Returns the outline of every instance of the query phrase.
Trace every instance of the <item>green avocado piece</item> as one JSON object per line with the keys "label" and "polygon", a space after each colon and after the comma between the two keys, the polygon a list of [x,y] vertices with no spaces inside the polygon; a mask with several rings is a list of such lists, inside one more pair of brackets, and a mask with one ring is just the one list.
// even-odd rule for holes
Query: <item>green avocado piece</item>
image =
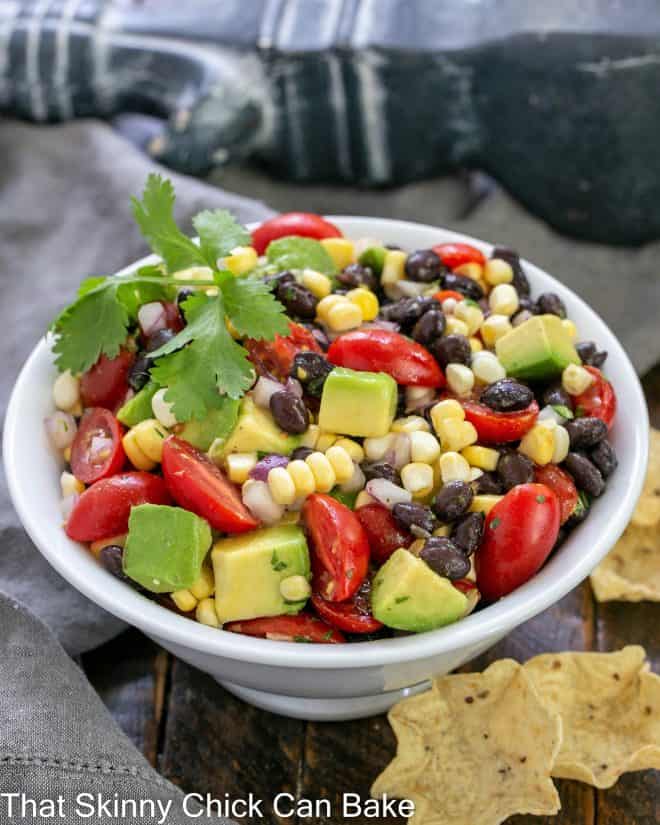
{"label": "green avocado piece", "polygon": [[129,531],[123,557],[123,569],[125,574],[151,592],[160,593],[169,593],[192,586],[201,573],[202,565],[212,542],[211,528],[206,521],[193,513],[181,508],[162,505],[145,504],[132,507],[129,519]]}
{"label": "green avocado piece", "polygon": [[245,396],[241,403],[239,416],[235,427],[221,448],[223,456],[233,453],[254,452],[267,454],[274,453],[289,455],[300,443],[300,436],[290,435],[277,426],[271,414],[267,411],[257,407],[249,396]]}
{"label": "green avocado piece", "polygon": [[282,580],[292,576],[310,577],[310,564],[308,547],[302,529],[294,524],[260,529],[243,535],[222,539],[216,542],[211,554],[216,582],[216,612],[221,623],[237,620],[245,620],[259,617],[298,613],[304,607],[306,600],[287,602],[280,593],[280,584]]}
{"label": "green avocado piece", "polygon": [[559,317],[548,314],[533,317],[496,340],[496,354],[509,376],[532,381],[539,380],[547,380],[561,373],[567,365],[581,363],[570,336]]}
{"label": "green avocado piece", "polygon": [[361,265],[370,267],[374,273],[374,274],[379,276],[382,272],[385,256],[388,250],[384,247],[380,246],[368,247],[360,256],[358,260]]}
{"label": "green avocado piece", "polygon": [[206,452],[216,439],[225,439],[235,428],[238,418],[240,401],[226,398],[221,408],[212,408],[201,421],[193,419],[185,423],[177,435],[201,451]]}
{"label": "green avocado piece", "polygon": [[421,559],[403,548],[396,550],[375,576],[371,596],[373,616],[388,627],[411,632],[422,632],[435,629],[456,621],[463,616],[467,607],[467,598],[449,580],[438,575]]}
{"label": "green avocado piece", "polygon": [[159,387],[157,383],[150,381],[122,406],[117,413],[118,420],[127,427],[132,427],[144,420],[153,418],[152,404],[152,400]]}
{"label": "green avocado piece", "polygon": [[320,430],[360,437],[381,437],[388,433],[396,412],[398,400],[397,384],[392,377],[387,374],[353,370],[337,367],[328,376],[324,384],[319,415]]}
{"label": "green avocado piece", "polygon": [[357,498],[357,492],[351,492],[343,491],[337,487],[328,494],[333,498],[343,504],[350,509],[354,509],[355,502]]}

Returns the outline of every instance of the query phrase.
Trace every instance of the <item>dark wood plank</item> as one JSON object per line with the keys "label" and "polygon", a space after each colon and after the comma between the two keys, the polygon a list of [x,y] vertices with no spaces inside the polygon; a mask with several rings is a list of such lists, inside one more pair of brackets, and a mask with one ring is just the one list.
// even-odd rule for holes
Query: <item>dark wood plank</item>
{"label": "dark wood plank", "polygon": [[152,765],[156,766],[160,731],[163,714],[163,702],[168,666],[168,654],[136,630],[131,629],[105,645],[83,656],[82,665],[88,678],[120,726]]}
{"label": "dark wood plank", "polygon": [[251,792],[257,800],[263,800],[263,818],[240,818],[242,825],[281,823],[291,824],[291,819],[278,818],[272,811],[272,800],[276,793],[297,793],[304,738],[304,723],[263,712],[236,699],[211,678],[177,660],[173,667],[167,706],[167,720],[160,769],[164,776],[185,790],[216,798],[245,799]]}

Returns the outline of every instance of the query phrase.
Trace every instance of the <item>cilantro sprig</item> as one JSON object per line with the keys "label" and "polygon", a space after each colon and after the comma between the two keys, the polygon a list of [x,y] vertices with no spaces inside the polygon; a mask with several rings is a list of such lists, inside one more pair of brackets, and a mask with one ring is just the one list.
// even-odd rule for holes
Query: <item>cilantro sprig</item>
{"label": "cilantro sprig", "polygon": [[[150,301],[171,300],[178,288],[186,285],[215,288],[214,296],[199,292],[186,300],[182,307],[187,323],[184,329],[151,355],[154,365],[150,372],[155,381],[168,388],[165,398],[169,401],[178,420],[202,419],[209,410],[221,407],[227,398],[239,399],[253,382],[253,370],[244,348],[233,339],[228,329],[228,320],[240,336],[270,340],[277,334],[288,334],[288,325],[284,310],[263,280],[248,276],[238,279],[218,265],[236,247],[250,243],[250,235],[226,210],[202,211],[192,220],[199,237],[199,245],[181,231],[174,218],[175,193],[170,181],[152,173],[148,179],[141,199],[132,199],[133,213],[142,233],[164,264],[145,267],[125,276],[88,278],[81,286],[76,300],[62,311],[50,327],[55,337],[54,349],[57,368],[77,373],[87,371],[102,354],[114,359],[125,342],[141,305]],[[176,273],[192,267],[208,267],[209,279],[172,277]]]}

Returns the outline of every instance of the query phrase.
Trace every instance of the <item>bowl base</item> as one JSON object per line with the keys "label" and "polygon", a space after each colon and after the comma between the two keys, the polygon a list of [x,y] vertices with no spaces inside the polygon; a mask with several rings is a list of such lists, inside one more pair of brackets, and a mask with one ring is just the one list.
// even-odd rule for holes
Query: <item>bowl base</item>
{"label": "bowl base", "polygon": [[271,693],[242,686],[222,680],[217,680],[225,689],[245,702],[263,710],[288,717],[310,721],[340,721],[368,717],[384,713],[400,700],[427,690],[432,683],[427,680],[403,689],[359,697],[333,698],[310,698]]}

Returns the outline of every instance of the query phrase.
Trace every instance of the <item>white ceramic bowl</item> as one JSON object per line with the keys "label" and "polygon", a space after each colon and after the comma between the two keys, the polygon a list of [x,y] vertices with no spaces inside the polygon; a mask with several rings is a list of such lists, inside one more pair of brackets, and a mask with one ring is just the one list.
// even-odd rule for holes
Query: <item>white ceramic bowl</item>
{"label": "white ceramic bowl", "polygon": [[[387,709],[402,696],[424,688],[431,677],[450,671],[485,651],[521,623],[550,606],[579,584],[615,543],[627,523],[640,492],[646,468],[648,433],[646,404],[636,375],[621,345],[600,318],[573,292],[533,265],[525,264],[535,294],[552,289],[564,300],[582,338],[594,338],[609,354],[605,371],[617,390],[620,412],[610,436],[621,463],[602,496],[594,502],[592,513],[535,577],[503,600],[443,629],[414,636],[341,646],[303,645],[256,639],[206,627],[162,608],[105,572],[84,547],[68,539],[61,527],[59,483],[60,462],[48,446],[42,419],[52,411],[51,390],[55,374],[49,342],[41,341],[30,356],[15,385],[7,413],[4,437],[4,456],[11,495],[23,525],[41,552],[64,578],[94,602],[144,632],[176,656],[210,674],[236,694],[255,705],[290,716],[313,719],[344,719],[370,715]],[[490,245],[440,228],[400,221],[349,217],[330,217],[350,238],[373,237],[412,250],[447,241],[469,242],[489,253]]]}

